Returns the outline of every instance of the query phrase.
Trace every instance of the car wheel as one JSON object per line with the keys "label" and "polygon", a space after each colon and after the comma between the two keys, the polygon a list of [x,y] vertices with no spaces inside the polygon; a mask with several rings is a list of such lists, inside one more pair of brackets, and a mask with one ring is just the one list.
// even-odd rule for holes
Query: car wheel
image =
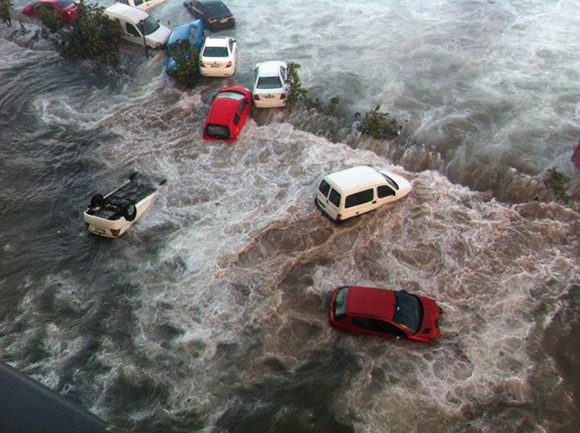
{"label": "car wheel", "polygon": [[136,207],[134,203],[130,203],[126,205],[125,205],[123,209],[123,215],[127,221],[134,221],[136,217]]}
{"label": "car wheel", "polygon": [[91,208],[95,208],[103,206],[103,205],[105,201],[103,195],[99,193],[97,193],[91,198],[90,205]]}

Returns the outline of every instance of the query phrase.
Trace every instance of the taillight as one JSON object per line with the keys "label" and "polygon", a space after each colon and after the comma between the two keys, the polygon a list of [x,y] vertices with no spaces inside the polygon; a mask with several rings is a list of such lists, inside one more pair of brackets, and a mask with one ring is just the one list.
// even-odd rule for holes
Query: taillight
{"label": "taillight", "polygon": [[260,99],[259,95],[257,94],[255,94],[253,98],[254,98],[255,101],[259,101]]}
{"label": "taillight", "polygon": [[226,66],[226,68],[228,68],[232,66],[232,61],[229,61]]}
{"label": "taillight", "polygon": [[120,233],[120,229],[111,229],[111,233],[113,237],[115,237],[119,236]]}
{"label": "taillight", "polygon": [[155,45],[156,48],[161,48],[163,44],[159,42],[158,41]]}
{"label": "taillight", "polygon": [[283,100],[286,98],[286,94],[282,93],[280,96],[280,99]]}
{"label": "taillight", "polygon": [[205,67],[205,66],[204,62],[200,60],[199,62],[199,66],[201,67]]}

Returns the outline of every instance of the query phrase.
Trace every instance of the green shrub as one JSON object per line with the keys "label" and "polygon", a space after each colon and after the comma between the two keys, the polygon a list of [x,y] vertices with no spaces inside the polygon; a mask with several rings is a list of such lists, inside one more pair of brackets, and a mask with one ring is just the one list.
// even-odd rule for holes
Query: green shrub
{"label": "green shrub", "polygon": [[13,5],[12,4],[10,0],[0,0],[0,18],[5,25],[11,26],[11,17],[12,19],[11,10]]}
{"label": "green shrub", "polygon": [[289,63],[288,67],[291,79],[291,89],[288,98],[289,103],[293,104],[299,101],[303,103],[308,108],[312,108],[320,112],[331,116],[335,111],[340,101],[338,96],[333,97],[327,105],[325,104],[318,98],[313,99],[309,97],[308,92],[303,86],[298,71],[300,69],[301,65],[294,63]]}
{"label": "green shrub", "polygon": [[288,96],[288,103],[295,103],[299,101],[303,101],[307,98],[308,94],[307,90],[303,88],[301,79],[298,73],[299,68],[300,69],[301,65],[294,63],[289,63],[288,67],[290,74],[292,86],[290,92]]}
{"label": "green shrub", "polygon": [[361,133],[372,136],[374,138],[380,139],[391,138],[400,134],[401,127],[399,125],[394,119],[390,117],[389,113],[380,112],[380,105],[377,105],[374,109],[366,113],[358,128]]}
{"label": "green shrub", "polygon": [[182,85],[192,88],[196,86],[200,79],[199,66],[199,56],[197,50],[192,46],[188,44],[175,44],[170,49],[170,53],[176,62],[176,69],[170,72],[169,75]]}
{"label": "green shrub", "polygon": [[571,197],[569,193],[569,187],[571,180],[568,176],[564,174],[559,172],[556,167],[547,170],[544,180],[545,185],[552,190],[556,199],[566,204],[570,204],[571,200]]}
{"label": "green shrub", "polygon": [[55,20],[53,14],[41,14],[43,25],[49,32],[48,38],[52,40],[62,56],[69,58],[94,61],[102,64],[115,65],[119,63],[119,47],[122,31],[119,22],[108,19],[103,13],[104,7],[87,4],[83,0],[78,4],[79,14],[77,19],[69,24],[65,24],[59,19]]}

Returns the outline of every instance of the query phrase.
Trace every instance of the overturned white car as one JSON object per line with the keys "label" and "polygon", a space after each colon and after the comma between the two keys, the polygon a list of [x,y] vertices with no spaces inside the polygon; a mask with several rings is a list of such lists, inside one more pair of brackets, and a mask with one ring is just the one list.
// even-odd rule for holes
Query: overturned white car
{"label": "overturned white car", "polygon": [[[93,195],[89,206],[84,212],[84,220],[90,233],[110,238],[115,238],[120,236],[146,213],[154,201],[157,194],[157,188],[151,181],[134,172],[123,185],[105,196],[98,194]],[[159,182],[159,186],[164,184],[165,180]]]}

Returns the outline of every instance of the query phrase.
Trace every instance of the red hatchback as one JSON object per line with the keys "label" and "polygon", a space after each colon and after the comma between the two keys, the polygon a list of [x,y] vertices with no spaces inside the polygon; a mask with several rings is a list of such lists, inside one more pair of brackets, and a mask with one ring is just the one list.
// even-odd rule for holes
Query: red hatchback
{"label": "red hatchback", "polygon": [[69,23],[77,19],[78,15],[78,8],[76,3],[71,0],[42,0],[30,4],[22,10],[23,14],[30,17],[38,17],[43,12],[49,13],[54,12],[62,18],[63,22]]}
{"label": "red hatchback", "polygon": [[206,140],[219,140],[231,143],[237,140],[240,132],[248,119],[252,102],[250,90],[244,87],[235,85],[223,86],[214,98],[211,108],[203,128],[203,138]]}
{"label": "red hatchback", "polygon": [[341,331],[393,338],[406,338],[417,341],[426,342],[436,339],[441,335],[438,325],[438,320],[442,312],[435,300],[423,296],[411,294],[403,290],[397,291],[377,288],[359,287],[339,287],[335,289],[330,306],[330,324]]}

